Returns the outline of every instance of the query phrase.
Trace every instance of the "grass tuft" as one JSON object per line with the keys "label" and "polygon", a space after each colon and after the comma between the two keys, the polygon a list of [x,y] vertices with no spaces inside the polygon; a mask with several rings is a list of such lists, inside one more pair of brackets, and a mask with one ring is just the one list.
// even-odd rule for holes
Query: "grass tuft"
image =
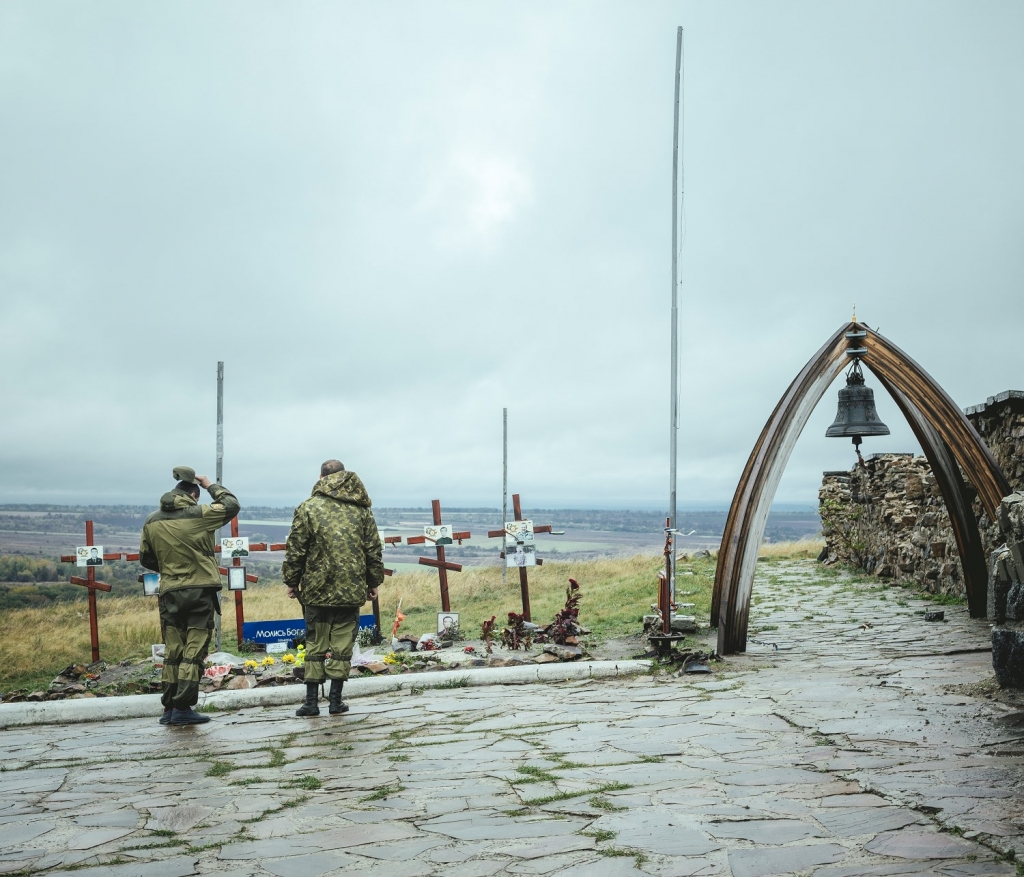
{"label": "grass tuft", "polygon": [[405,788],[399,781],[393,785],[387,785],[379,788],[370,794],[359,799],[360,803],[365,803],[380,800],[384,800],[393,795],[396,795],[405,790]]}
{"label": "grass tuft", "polygon": [[314,791],[318,790],[322,787],[322,783],[320,779],[311,775],[307,775],[281,784],[281,788],[300,788],[307,791]]}

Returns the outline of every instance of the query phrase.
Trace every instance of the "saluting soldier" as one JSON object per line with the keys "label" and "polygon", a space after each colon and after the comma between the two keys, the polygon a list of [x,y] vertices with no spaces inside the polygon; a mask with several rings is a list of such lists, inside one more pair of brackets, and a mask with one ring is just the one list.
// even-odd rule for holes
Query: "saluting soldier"
{"label": "saluting soldier", "polygon": [[[179,483],[161,497],[160,508],[148,517],[143,528],[139,552],[141,565],[160,574],[159,611],[165,646],[161,724],[183,725],[207,723],[210,718],[195,711],[199,693],[199,682],[220,608],[218,594],[222,587],[215,551],[214,533],[238,514],[239,501],[228,489],[195,472],[192,467],[174,468],[172,475]],[[212,499],[212,504],[199,504],[200,488],[207,489]]]}

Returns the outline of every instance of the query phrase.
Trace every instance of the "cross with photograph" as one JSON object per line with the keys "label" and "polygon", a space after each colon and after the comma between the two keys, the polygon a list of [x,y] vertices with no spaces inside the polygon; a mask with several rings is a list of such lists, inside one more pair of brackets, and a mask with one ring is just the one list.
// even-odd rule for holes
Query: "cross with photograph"
{"label": "cross with photograph", "polygon": [[449,525],[428,525],[424,527],[424,536],[426,540],[440,546],[453,544],[452,529]]}
{"label": "cross with photograph", "polygon": [[230,538],[222,538],[221,543],[221,554],[222,558],[228,558],[249,557],[249,541],[248,537],[232,537]]}

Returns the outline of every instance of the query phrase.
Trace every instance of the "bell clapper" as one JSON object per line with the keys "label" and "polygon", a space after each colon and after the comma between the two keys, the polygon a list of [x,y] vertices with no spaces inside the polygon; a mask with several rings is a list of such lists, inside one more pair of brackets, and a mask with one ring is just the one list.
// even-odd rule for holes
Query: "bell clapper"
{"label": "bell clapper", "polygon": [[855,448],[855,452],[858,459],[858,464],[861,468],[865,468],[865,462],[860,451],[860,445],[862,442],[862,437],[858,435],[852,437],[852,441]]}

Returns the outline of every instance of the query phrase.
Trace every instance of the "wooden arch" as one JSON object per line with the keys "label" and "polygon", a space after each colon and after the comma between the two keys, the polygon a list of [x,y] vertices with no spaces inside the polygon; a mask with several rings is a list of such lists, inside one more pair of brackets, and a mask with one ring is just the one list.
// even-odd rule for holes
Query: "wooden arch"
{"label": "wooden arch", "polygon": [[860,323],[852,322],[841,327],[808,362],[787,389],[759,436],[740,478],[723,533],[715,579],[711,617],[718,620],[718,653],[745,652],[751,592],[755,567],[771,503],[794,446],[817,403],[840,372],[849,364],[847,349],[865,348],[861,361],[876,376],[908,420],[934,472],[953,526],[962,565],[970,614],[977,619],[986,615],[987,568],[978,526],[971,507],[974,491],[992,520],[1002,498],[1011,492],[1010,484],[980,437],[958,406],[916,362],[888,340]]}

